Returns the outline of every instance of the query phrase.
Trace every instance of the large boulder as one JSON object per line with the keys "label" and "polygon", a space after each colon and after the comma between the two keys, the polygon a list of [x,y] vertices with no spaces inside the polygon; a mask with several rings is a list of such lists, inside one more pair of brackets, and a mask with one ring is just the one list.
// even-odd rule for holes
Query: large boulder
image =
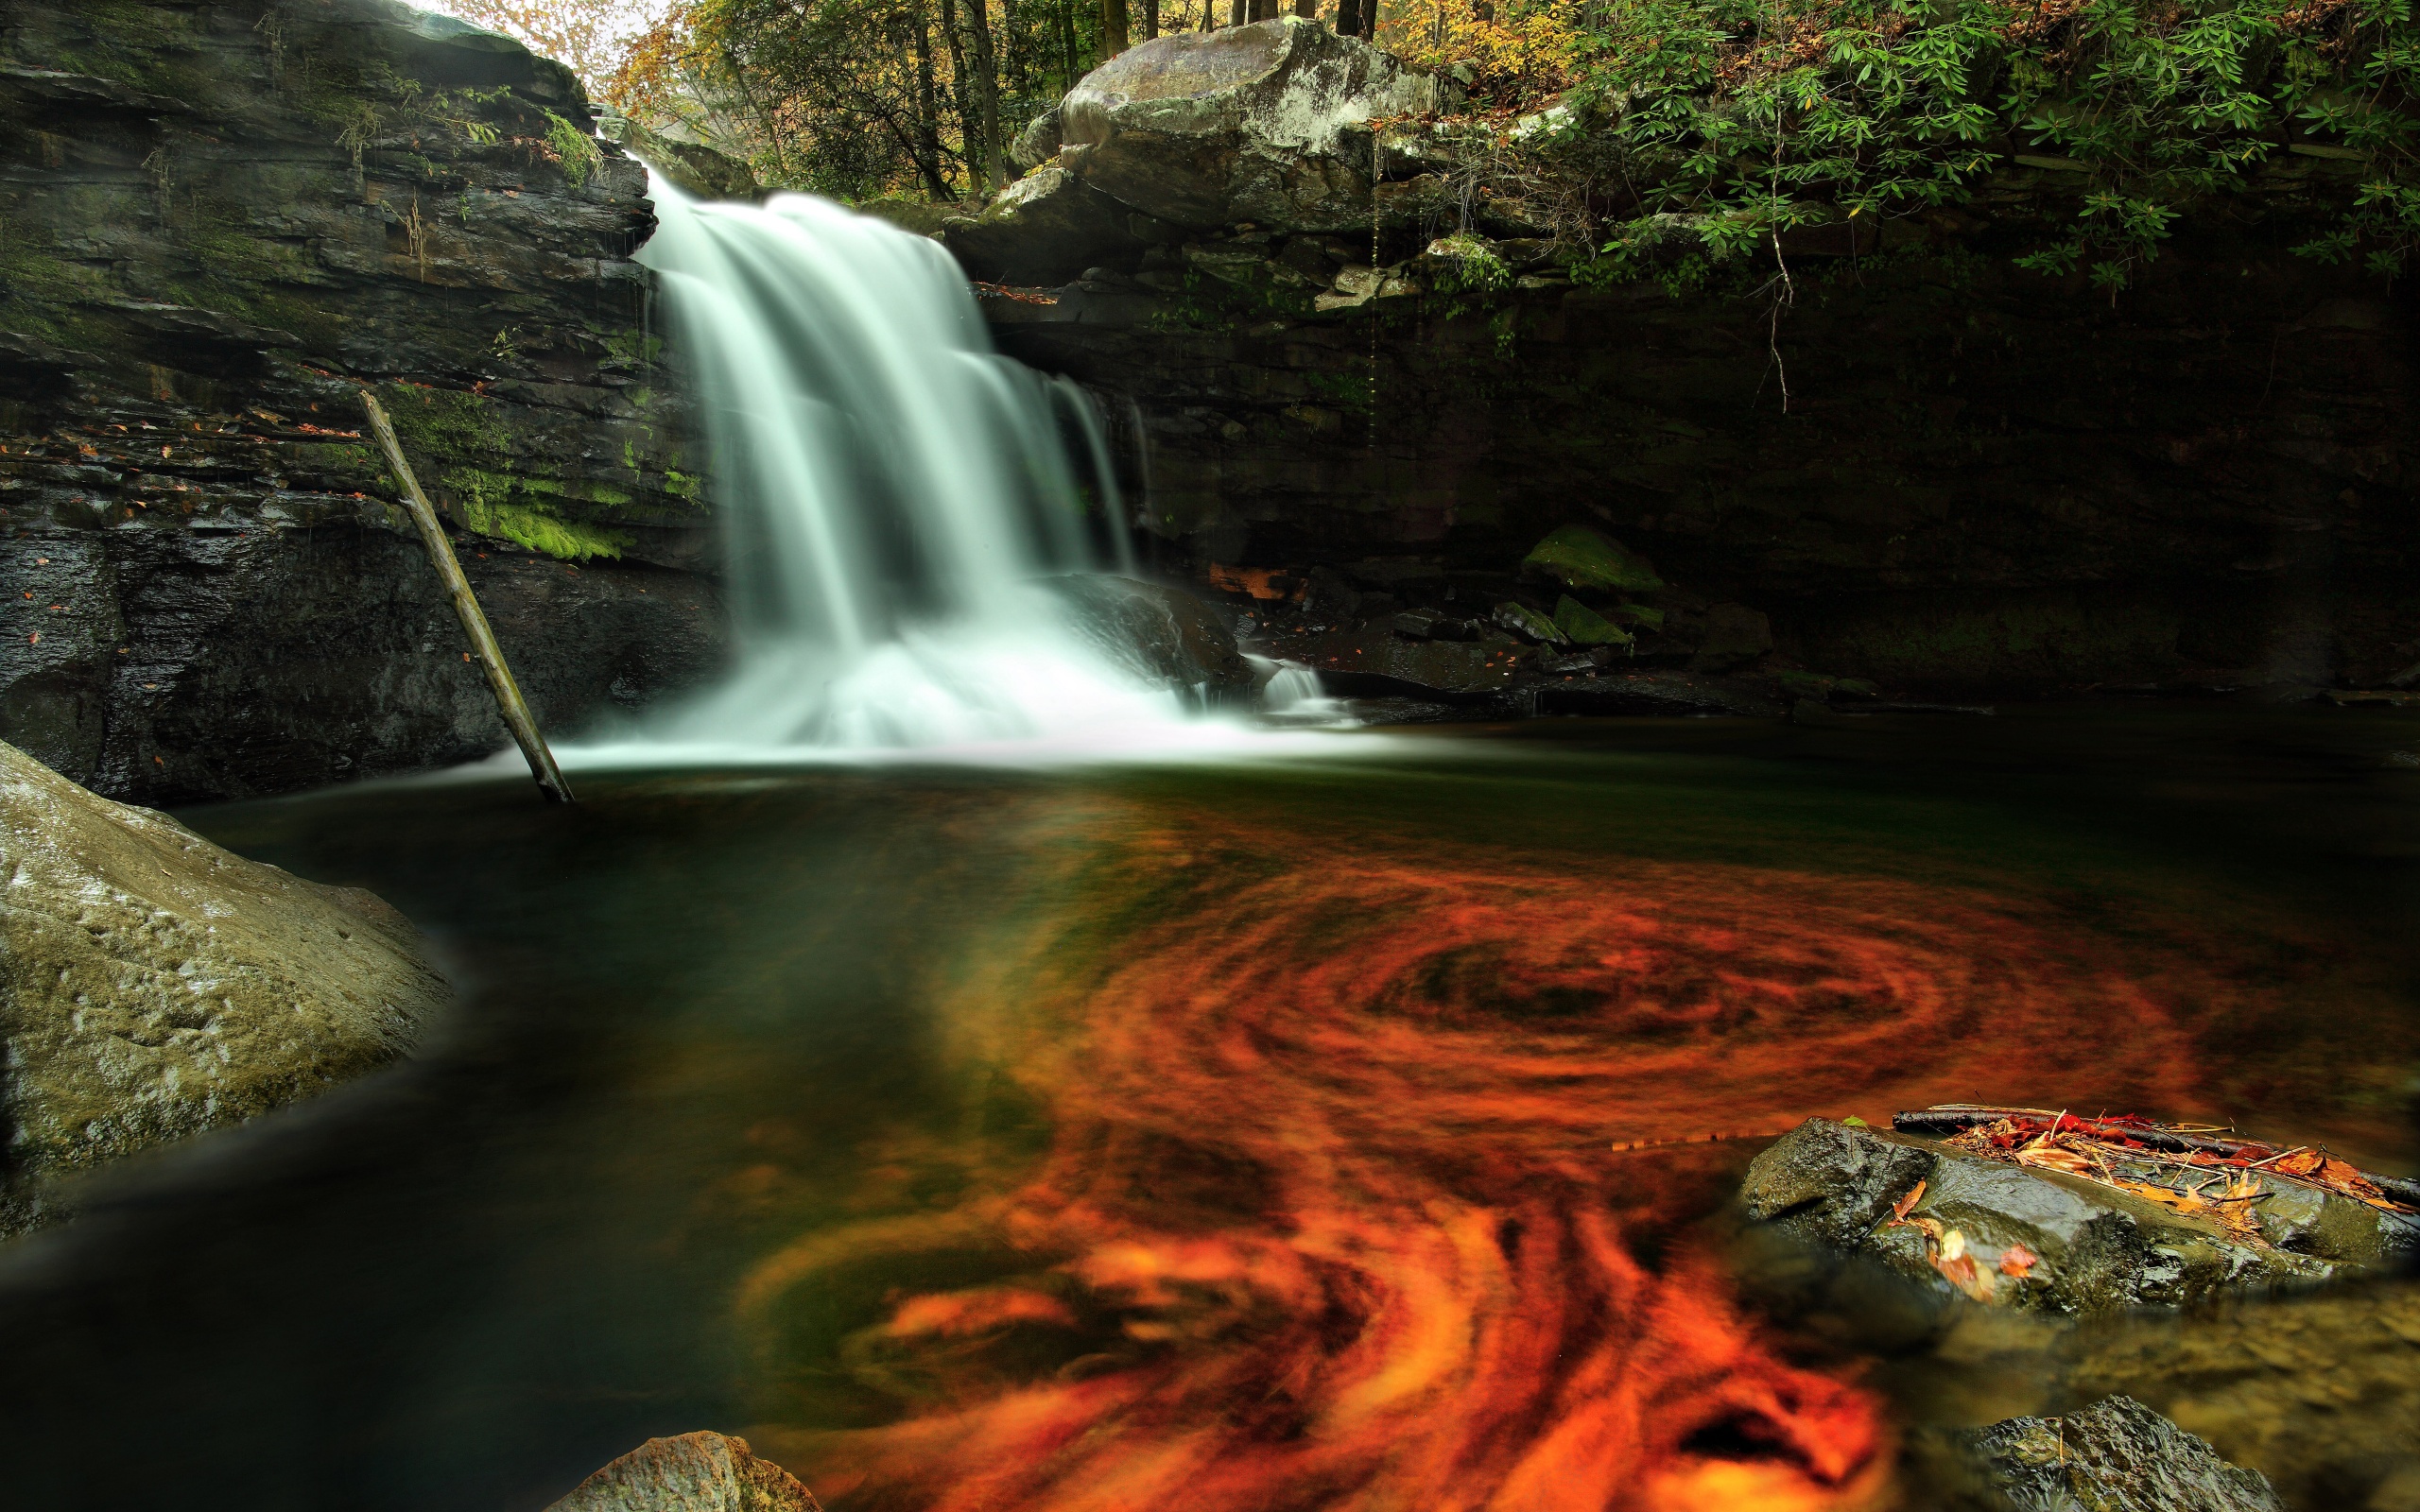
{"label": "large boulder", "polygon": [[777,1465],[755,1456],[745,1439],[707,1431],[653,1439],[600,1469],[545,1512],[821,1512],[811,1491]]}
{"label": "large boulder", "polygon": [[161,814],[98,799],[6,744],[0,750],[0,1036],[6,1050],[0,1113],[8,1130],[6,1167],[0,1169],[0,1236],[24,1230],[60,1215],[51,1178],[293,1102],[401,1056],[451,996],[408,921],[368,891],[318,885],[227,852]]}
{"label": "large boulder", "polygon": [[[2219,1295],[2303,1287],[2356,1269],[2397,1263],[2420,1242],[2420,1226],[2408,1214],[2386,1211],[2283,1179],[2264,1179],[2264,1194],[2250,1207],[2257,1234],[2232,1233],[2218,1223],[2065,1172],[2008,1164],[1916,1137],[1812,1118],[1755,1158],[1739,1194],[1746,1216],[1832,1250],[1867,1256],[1911,1277],[2001,1305],[2079,1315],[2139,1306],[2182,1306]],[[1893,1213],[1912,1194],[1914,1199],[1896,1222]]]}
{"label": "large boulder", "polygon": [[1132,47],[1083,77],[1062,102],[1060,161],[1086,182],[1131,206],[1182,226],[1207,228],[1246,222],[1279,231],[1367,230],[1372,205],[1372,118],[1426,113],[1448,102],[1444,85],[1366,43],[1296,16],[1209,32],[1178,32]]}
{"label": "large boulder", "polygon": [[2284,1504],[2264,1475],[2228,1463],[2205,1441],[2129,1397],[2114,1396],[2063,1418],[2015,1418],[1966,1435],[1963,1448],[1983,1485],[1981,1501],[2018,1512],[2056,1512],[2088,1508],[2098,1512],[2284,1512]]}

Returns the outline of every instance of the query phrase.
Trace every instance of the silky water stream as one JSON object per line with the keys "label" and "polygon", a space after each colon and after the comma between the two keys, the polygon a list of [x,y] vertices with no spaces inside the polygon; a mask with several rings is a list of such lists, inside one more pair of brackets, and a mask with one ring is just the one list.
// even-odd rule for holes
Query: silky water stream
{"label": "silky water stream", "polygon": [[707,1426],[743,1432],[841,1508],[1804,1507],[1928,1503],[1910,1445],[1924,1432],[2123,1388],[2173,1412],[2314,1506],[2355,1505],[2410,1465],[2420,1314],[2405,1283],[2063,1336],[1747,1263],[1718,1211],[1759,1137],[1802,1118],[1974,1097],[2224,1118],[2410,1169],[2418,773],[2391,765],[2420,734],[2409,716],[2315,711],[2097,709],[1806,730],[1742,722],[1566,722],[1341,747],[1325,761],[1072,772],[921,769],[590,774],[578,810],[548,811],[507,782],[370,788],[192,813],[213,837],[314,877],[374,887],[435,933],[466,996],[441,1039],[406,1065],[95,1184],[86,1216],[0,1260],[0,1449],[27,1507],[537,1508],[641,1437]]}

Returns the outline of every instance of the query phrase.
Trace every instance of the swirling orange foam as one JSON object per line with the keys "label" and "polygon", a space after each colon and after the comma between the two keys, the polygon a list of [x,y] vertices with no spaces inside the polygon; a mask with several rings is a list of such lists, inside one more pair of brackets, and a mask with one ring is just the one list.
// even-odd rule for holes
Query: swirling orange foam
{"label": "swirling orange foam", "polygon": [[1409,858],[1371,846],[1272,869],[1285,838],[1162,833],[1126,884],[1147,896],[1209,848],[1256,859],[1244,885],[1223,865],[1115,945],[1114,965],[1061,960],[973,1013],[985,1050],[1048,1107],[1049,1154],[1011,1190],[935,1214],[800,1242],[752,1277],[745,1305],[759,1314],[843,1254],[988,1244],[1015,1257],[1005,1280],[896,1297],[887,1320],[852,1342],[856,1359],[909,1364],[922,1393],[889,1427],[783,1438],[783,1457],[844,1505],[970,1512],[1223,1511],[1845,1507],[1883,1494],[1889,1437],[1876,1403],[1852,1384],[1785,1363],[1733,1309],[1714,1263],[1667,1238],[1705,1190],[1619,1146],[1955,1098],[2188,1108],[2192,1048],[2175,1005],[2210,988],[2180,955],[2147,982],[2139,938],[2122,945],[2048,909],[1948,887],[1739,866],[1622,863],[1596,872],[1529,866],[1483,852]]}

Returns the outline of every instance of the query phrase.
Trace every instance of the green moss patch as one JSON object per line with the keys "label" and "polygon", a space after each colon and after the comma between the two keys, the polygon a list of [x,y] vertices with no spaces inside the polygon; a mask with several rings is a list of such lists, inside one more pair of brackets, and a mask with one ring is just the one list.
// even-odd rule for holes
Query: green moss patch
{"label": "green moss patch", "polygon": [[1634,551],[1582,525],[1565,525],[1550,533],[1525,558],[1524,566],[1540,568],[1572,587],[1598,587],[1628,592],[1653,592],[1666,586],[1647,560]]}

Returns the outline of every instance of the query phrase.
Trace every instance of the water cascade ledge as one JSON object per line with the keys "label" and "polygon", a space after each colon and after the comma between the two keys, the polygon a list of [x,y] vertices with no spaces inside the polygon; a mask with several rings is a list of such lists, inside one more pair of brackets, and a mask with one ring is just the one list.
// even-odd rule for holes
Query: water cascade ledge
{"label": "water cascade ledge", "polygon": [[[732,678],[637,741],[591,749],[589,760],[688,759],[706,752],[839,751],[975,745],[1174,727],[1211,691],[1249,679],[1222,626],[1135,581],[1128,522],[1091,399],[1079,387],[995,354],[964,277],[937,245],[812,196],[781,196],[765,206],[695,201],[658,182],[661,228],[642,258],[661,278],[673,334],[692,367],[711,451],[713,490],[732,541],[729,583],[738,651]],[[1118,570],[1122,585],[1105,590],[1076,574]]]}

